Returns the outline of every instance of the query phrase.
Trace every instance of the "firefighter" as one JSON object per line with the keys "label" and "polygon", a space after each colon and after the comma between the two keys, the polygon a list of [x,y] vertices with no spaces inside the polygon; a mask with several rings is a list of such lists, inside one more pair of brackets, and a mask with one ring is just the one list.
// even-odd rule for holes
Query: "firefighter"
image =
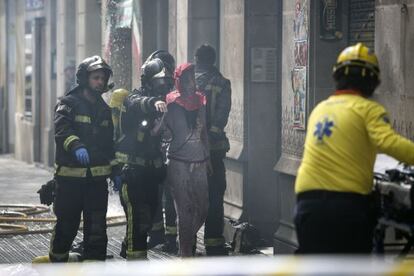
{"label": "firefighter", "polygon": [[77,234],[82,215],[83,215],[84,239],[83,243],[84,249],[82,259],[87,260],[105,260],[107,243],[106,222],[106,217],[108,198],[107,178],[110,177],[120,183],[119,170],[115,160],[113,140],[113,126],[111,118],[111,111],[100,95],[112,88],[113,84],[107,85],[113,69],[99,56],[91,56],[82,61],[77,70],[76,76],[78,85],[60,98],[56,106],[54,119],[55,129],[56,155],[55,162],[56,196],[54,204],[54,210],[57,220],[50,243],[49,258],[51,262],[68,262],[69,258],[69,251],[72,243]]}
{"label": "firefighter", "polygon": [[167,129],[171,131],[171,142],[167,152],[168,162],[168,178],[167,182],[170,188],[177,214],[179,247],[179,253],[181,257],[187,257],[194,256],[196,243],[196,234],[205,221],[208,210],[208,195],[207,166],[209,162],[208,137],[207,138],[205,111],[206,97],[200,92],[196,91],[194,65],[186,63],[177,67],[174,74],[176,90],[167,95],[168,112],[166,116],[166,123]]}
{"label": "firefighter", "polygon": [[229,142],[226,136],[224,129],[227,123],[231,106],[231,86],[230,81],[222,76],[218,69],[214,66],[216,57],[216,52],[212,46],[206,44],[200,46],[195,53],[195,72],[197,87],[207,96],[207,124],[210,153],[210,160],[212,168],[211,172],[208,176],[209,190],[209,207],[208,216],[205,225],[204,243],[207,255],[227,255],[227,251],[225,247],[225,240],[223,235],[224,219],[224,209],[223,205],[224,193],[226,189],[226,177],[224,161],[227,152],[230,148]]}
{"label": "firefighter", "polygon": [[298,254],[344,254],[353,253],[366,254],[371,252],[372,248],[373,231],[376,223],[376,214],[371,194],[373,186],[373,167],[378,152],[385,153],[405,163],[414,165],[414,143],[394,132],[387,112],[384,107],[371,98],[380,81],[380,71],[376,55],[361,42],[343,50],[339,55],[336,63],[333,68],[333,75],[336,85],[336,91],[327,99],[318,104],[311,113],[308,123],[308,130],[306,135],[304,156],[296,178],[295,189],[297,197],[295,216],[295,223],[299,245]]}
{"label": "firefighter", "polygon": [[161,126],[167,107],[165,101],[165,95],[169,92],[173,82],[168,63],[155,56],[162,52],[170,56],[166,51],[155,51],[146,61],[142,67],[141,87],[126,96],[121,109],[120,120],[121,134],[116,143],[116,155],[118,162],[124,164],[122,171],[123,183],[121,187],[121,201],[127,216],[127,231],[124,243],[125,255],[128,260],[141,259],[147,259],[147,239],[157,209],[159,186],[164,181],[166,174],[166,167],[164,161],[164,156],[161,150]]}
{"label": "firefighter", "polygon": [[[178,250],[177,245],[177,237],[176,214],[173,201],[169,187],[167,183],[163,183],[160,187],[158,195],[158,206],[153,220],[153,224],[150,233],[149,231],[148,248],[153,248],[160,244],[161,244],[160,250],[169,253],[176,254]],[[172,91],[174,87],[174,82],[172,78],[175,68],[175,60],[171,54],[164,50],[159,50],[151,54],[148,60],[158,58],[163,62],[166,67],[167,75],[170,77],[166,83],[166,88],[168,91]],[[166,152],[168,145],[168,139],[164,139],[162,143],[162,151],[165,160],[166,157]]]}

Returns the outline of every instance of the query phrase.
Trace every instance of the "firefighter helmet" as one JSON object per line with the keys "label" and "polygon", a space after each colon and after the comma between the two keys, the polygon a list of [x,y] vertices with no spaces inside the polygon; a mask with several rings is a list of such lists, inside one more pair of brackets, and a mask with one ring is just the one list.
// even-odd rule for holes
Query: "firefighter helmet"
{"label": "firefighter helmet", "polygon": [[143,65],[141,69],[142,72],[141,79],[143,86],[150,86],[156,90],[162,90],[162,94],[170,91],[173,87],[173,73],[175,66],[175,61],[171,54],[164,50],[159,50],[152,53],[147,59]]}
{"label": "firefighter helmet", "polygon": [[[107,75],[108,79],[113,73],[111,67],[99,56],[95,55],[87,58],[82,61],[79,65],[76,73],[77,83],[81,86],[85,87],[88,86],[88,78],[90,73],[97,70],[102,69],[104,70]],[[107,92],[108,88],[108,84],[107,83],[105,89]],[[113,86],[112,83],[111,86]]]}
{"label": "firefighter helmet", "polygon": [[164,50],[158,50],[154,52],[147,58],[147,59],[144,64],[143,67],[149,62],[155,59],[160,59],[163,63],[165,67],[169,72],[172,75],[175,69],[175,60],[174,58],[168,51]]}
{"label": "firefighter helmet", "polygon": [[340,53],[337,59],[337,63],[333,66],[333,74],[336,79],[338,74],[348,75],[351,68],[359,68],[358,72],[359,71],[362,77],[369,76],[375,78],[379,81],[379,76],[380,72],[379,67],[377,56],[366,46],[362,43],[358,43],[355,45],[353,45],[346,48]]}

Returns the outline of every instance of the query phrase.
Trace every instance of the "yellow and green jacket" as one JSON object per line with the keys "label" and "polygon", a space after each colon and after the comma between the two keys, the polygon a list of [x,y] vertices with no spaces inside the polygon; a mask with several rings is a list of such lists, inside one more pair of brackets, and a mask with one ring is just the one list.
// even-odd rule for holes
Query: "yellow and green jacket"
{"label": "yellow and green jacket", "polygon": [[305,149],[303,159],[297,175],[294,192],[299,193],[311,190],[324,190],[365,194],[371,193],[373,182],[373,169],[377,153],[384,153],[406,163],[414,165],[414,143],[396,133],[391,126],[387,112],[383,106],[372,100],[363,97],[351,90],[338,91],[326,100],[317,105],[312,112],[308,121],[308,129],[305,142]]}
{"label": "yellow and green jacket", "polygon": [[[59,176],[78,177],[85,177],[88,175],[95,177],[107,177],[117,170],[119,170],[115,159],[115,155],[113,137],[113,125],[111,115],[111,110],[101,97],[98,97],[98,101],[93,105],[86,100],[81,94],[82,88],[76,87],[61,98],[59,100],[55,108],[54,122],[55,130],[56,155],[55,160],[55,174]],[[81,166],[75,156],[75,151],[84,146],[87,150],[90,158],[90,163],[88,167]]]}

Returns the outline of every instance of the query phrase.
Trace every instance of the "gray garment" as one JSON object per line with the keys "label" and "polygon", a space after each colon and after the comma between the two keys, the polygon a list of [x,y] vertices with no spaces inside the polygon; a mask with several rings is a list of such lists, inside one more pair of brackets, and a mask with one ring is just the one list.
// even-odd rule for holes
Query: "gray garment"
{"label": "gray garment", "polygon": [[187,162],[201,162],[206,161],[209,157],[209,152],[206,127],[206,111],[205,106],[201,107],[198,112],[196,127],[192,129],[187,125],[186,113],[185,109],[175,103],[168,105],[168,111],[164,119],[168,128],[171,133],[172,140],[167,152],[167,158]]}
{"label": "gray garment", "polygon": [[188,257],[193,256],[193,246],[195,246],[195,238],[198,231],[205,221],[207,216],[209,203],[208,194],[207,167],[207,162],[195,163],[190,163],[174,160],[170,160],[167,173],[168,177],[168,181],[174,201],[178,221],[179,251],[181,257]]}

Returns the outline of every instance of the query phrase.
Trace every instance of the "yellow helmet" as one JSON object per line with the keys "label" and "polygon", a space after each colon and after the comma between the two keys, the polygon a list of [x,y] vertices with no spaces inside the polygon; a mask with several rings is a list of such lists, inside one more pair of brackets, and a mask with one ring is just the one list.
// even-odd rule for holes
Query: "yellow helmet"
{"label": "yellow helmet", "polygon": [[380,71],[377,56],[369,48],[362,43],[357,43],[356,45],[350,46],[344,49],[339,55],[336,63],[333,68],[333,74],[335,75],[340,69],[344,68],[343,74],[348,75],[349,70],[349,66],[354,67],[360,67],[362,76],[363,77],[367,76],[368,74],[373,77],[375,76],[379,79],[379,75]]}

